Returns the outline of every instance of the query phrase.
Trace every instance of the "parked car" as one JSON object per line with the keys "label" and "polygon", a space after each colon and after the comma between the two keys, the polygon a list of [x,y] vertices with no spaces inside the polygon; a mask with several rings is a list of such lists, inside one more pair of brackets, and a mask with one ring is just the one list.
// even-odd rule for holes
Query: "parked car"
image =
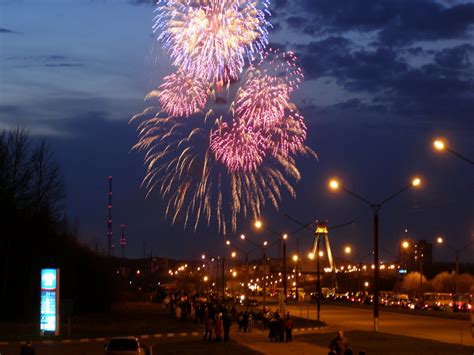
{"label": "parked car", "polygon": [[140,341],[136,338],[126,337],[121,338],[113,338],[109,340],[108,344],[105,345],[105,354],[108,355],[149,355],[149,350],[145,345],[140,343]]}

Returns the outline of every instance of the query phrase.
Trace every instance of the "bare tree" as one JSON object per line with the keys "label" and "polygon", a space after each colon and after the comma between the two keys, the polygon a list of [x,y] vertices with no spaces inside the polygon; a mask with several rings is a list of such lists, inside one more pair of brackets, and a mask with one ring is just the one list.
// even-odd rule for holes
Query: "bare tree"
{"label": "bare tree", "polygon": [[32,206],[35,214],[45,213],[52,217],[56,218],[60,207],[59,203],[65,198],[63,180],[61,175],[59,166],[53,158],[52,152],[49,149],[45,141],[41,141],[37,146],[33,152],[31,162],[31,166],[32,176],[31,180]]}

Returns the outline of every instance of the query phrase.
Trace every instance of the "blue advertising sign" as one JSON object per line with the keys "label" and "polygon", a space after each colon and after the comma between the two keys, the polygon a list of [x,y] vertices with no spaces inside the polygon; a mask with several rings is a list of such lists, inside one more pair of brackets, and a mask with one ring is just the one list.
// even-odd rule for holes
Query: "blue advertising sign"
{"label": "blue advertising sign", "polygon": [[40,300],[41,298],[40,313],[40,330],[42,335],[49,333],[55,333],[55,335],[59,335],[59,269],[41,269],[41,293]]}

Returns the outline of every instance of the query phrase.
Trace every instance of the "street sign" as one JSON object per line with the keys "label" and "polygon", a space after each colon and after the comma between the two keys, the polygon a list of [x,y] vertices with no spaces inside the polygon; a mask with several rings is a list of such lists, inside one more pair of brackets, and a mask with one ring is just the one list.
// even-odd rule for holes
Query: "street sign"
{"label": "street sign", "polygon": [[59,269],[41,269],[41,293],[40,298],[41,302],[40,307],[40,335],[48,335],[52,333],[59,336],[59,285],[60,287]]}

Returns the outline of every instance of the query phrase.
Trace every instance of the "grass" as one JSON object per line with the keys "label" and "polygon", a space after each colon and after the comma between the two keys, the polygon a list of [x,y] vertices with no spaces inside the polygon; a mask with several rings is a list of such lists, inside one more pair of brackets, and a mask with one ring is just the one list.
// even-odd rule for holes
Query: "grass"
{"label": "grass", "polygon": [[[201,331],[203,327],[191,321],[182,321],[170,316],[169,311],[160,304],[150,303],[122,303],[114,305],[109,313],[91,314],[77,316],[73,316],[71,320],[71,338],[96,337],[105,337],[162,333]],[[0,323],[0,341],[34,339],[39,339],[39,322],[37,323]],[[67,338],[67,319],[61,319],[61,329],[59,339]]]}
{"label": "grass", "polygon": [[[360,351],[364,351],[368,354],[372,355],[377,354],[386,355],[409,354],[439,354],[454,355],[465,354],[474,355],[474,347],[463,346],[404,336],[392,335],[392,334],[357,331],[351,331],[344,334],[349,340],[351,348],[356,355]],[[336,333],[323,333],[321,334],[312,334],[298,335],[294,336],[295,340],[303,341],[321,346],[327,347],[331,341],[336,335]]]}

